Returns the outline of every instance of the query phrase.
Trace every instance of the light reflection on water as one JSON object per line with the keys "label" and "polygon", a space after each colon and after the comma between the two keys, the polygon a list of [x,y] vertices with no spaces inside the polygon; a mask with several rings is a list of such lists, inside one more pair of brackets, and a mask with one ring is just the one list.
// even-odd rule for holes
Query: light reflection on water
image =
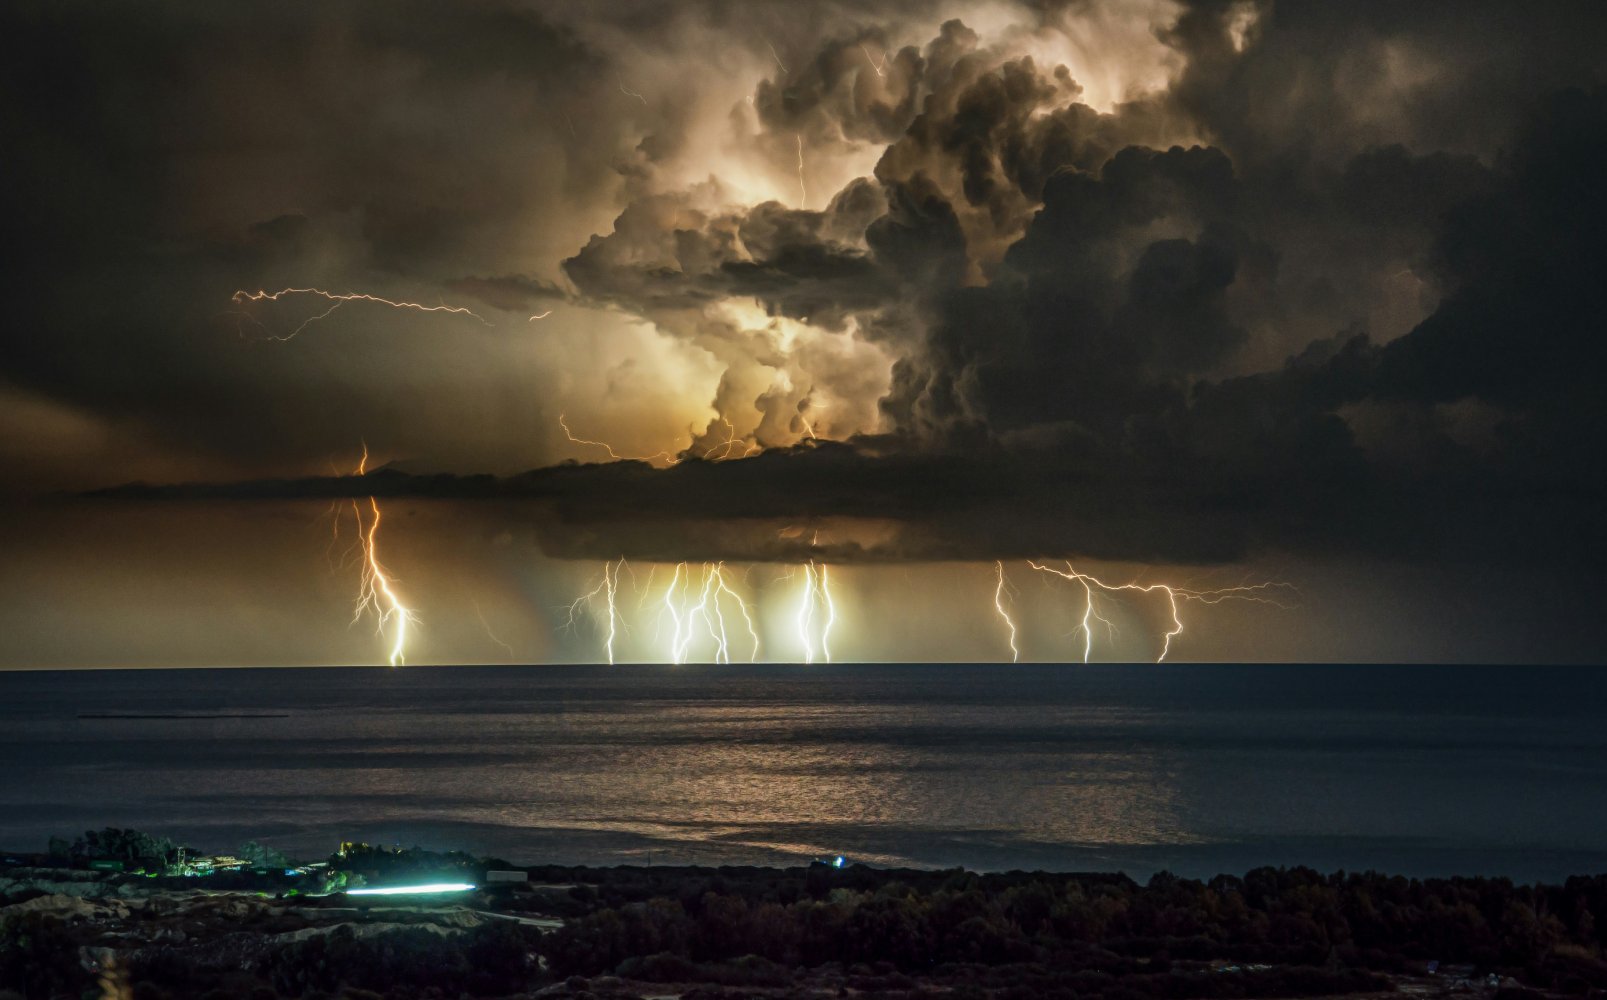
{"label": "light reflection on water", "polygon": [[[460,847],[531,861],[784,863],[840,853],[883,864],[1169,869],[1197,875],[1273,862],[1415,871],[1494,871],[1525,877],[1607,868],[1607,807],[1599,793],[1607,774],[1607,695],[1590,672],[1453,668],[838,666],[826,668],[476,668],[0,674],[0,847],[37,850],[49,834],[103,825],[139,826],[222,849],[254,837],[296,851],[321,854],[342,838]],[[79,719],[79,713],[199,713],[286,713],[261,719]]]}

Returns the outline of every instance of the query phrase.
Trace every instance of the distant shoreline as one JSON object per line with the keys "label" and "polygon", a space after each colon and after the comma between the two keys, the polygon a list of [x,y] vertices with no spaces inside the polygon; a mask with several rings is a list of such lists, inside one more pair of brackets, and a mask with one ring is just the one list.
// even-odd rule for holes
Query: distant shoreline
{"label": "distant shoreline", "polygon": [[76,719],[87,720],[199,720],[222,719],[266,719],[289,718],[290,713],[81,713],[76,715]]}

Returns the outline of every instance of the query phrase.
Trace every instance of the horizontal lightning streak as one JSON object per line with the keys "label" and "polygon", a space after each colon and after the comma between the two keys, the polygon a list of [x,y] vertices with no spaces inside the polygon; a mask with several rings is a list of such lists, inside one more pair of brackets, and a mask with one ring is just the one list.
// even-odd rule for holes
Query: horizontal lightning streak
{"label": "horizontal lightning streak", "polygon": [[664,459],[667,465],[676,465],[680,460],[666,450],[647,456],[622,456],[607,442],[581,438],[575,435],[566,423],[565,415],[561,413],[557,419],[568,440],[573,443],[602,448],[610,458],[616,461],[640,461],[649,462],[660,458]]}
{"label": "horizontal lightning streak", "polygon": [[432,306],[414,302],[393,300],[366,293],[334,293],[318,288],[286,288],[275,292],[260,291],[252,292],[241,290],[234,293],[232,300],[237,306],[265,302],[275,302],[285,297],[308,295],[324,299],[332,303],[327,309],[305,320],[288,334],[266,336],[266,340],[283,342],[293,339],[311,325],[327,317],[348,302],[362,302],[427,313],[444,313],[470,317],[489,327],[492,323],[468,308],[445,305]]}
{"label": "horizontal lightning streak", "polygon": [[1028,562],[1033,569],[1079,583],[1085,591],[1085,610],[1079,629],[1084,635],[1083,662],[1088,663],[1092,648],[1092,621],[1097,620],[1106,625],[1108,631],[1114,632],[1114,624],[1099,613],[1096,606],[1096,591],[1107,593],[1132,592],[1146,594],[1165,593],[1172,626],[1163,634],[1161,650],[1155,662],[1162,662],[1169,653],[1172,641],[1184,631],[1178,602],[1191,600],[1210,605],[1218,604],[1226,600],[1240,600],[1271,605],[1288,611],[1297,606],[1266,595],[1279,591],[1294,591],[1291,584],[1272,582],[1210,590],[1200,590],[1163,584],[1142,584],[1135,582],[1123,584],[1111,584],[1076,569],[1068,559],[1064,570],[1033,561]]}

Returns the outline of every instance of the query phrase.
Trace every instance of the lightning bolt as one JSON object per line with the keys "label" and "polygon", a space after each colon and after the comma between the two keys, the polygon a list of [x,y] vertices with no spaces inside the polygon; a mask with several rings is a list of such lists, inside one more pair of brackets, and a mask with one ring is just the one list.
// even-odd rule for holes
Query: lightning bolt
{"label": "lightning bolt", "polygon": [[863,43],[860,43],[860,47],[871,67],[879,78],[884,78],[885,54],[881,63],[873,59]]}
{"label": "lightning bolt", "polygon": [[624,623],[617,610],[617,597],[620,574],[627,564],[622,556],[617,562],[604,562],[602,579],[589,591],[576,598],[568,607],[568,617],[560,628],[571,631],[578,625],[578,617],[591,609],[593,602],[600,598],[604,601],[605,613],[601,618],[607,630],[604,636],[604,650],[609,665],[615,664],[615,643]]}
{"label": "lightning bolt", "polygon": [[778,66],[784,74],[790,75],[790,71],[786,66],[777,52],[773,44],[766,40],[766,44]]}
{"label": "lightning bolt", "polygon": [[801,134],[795,135],[797,147],[797,167],[800,192],[800,208],[807,208],[807,192],[805,187],[803,146]]}
{"label": "lightning bolt", "polygon": [[352,509],[357,521],[363,557],[363,565],[352,623],[357,622],[370,609],[376,616],[376,634],[383,636],[386,626],[394,622],[394,637],[388,659],[392,667],[405,664],[405,648],[409,624],[417,623],[417,615],[402,603],[393,586],[393,580],[379,560],[377,539],[382,517],[377,500],[370,495],[368,502],[373,518],[365,528],[361,506],[357,500],[352,500]]}
{"label": "lightning bolt", "polygon": [[[741,458],[749,457],[761,447],[755,442],[746,442],[744,438],[739,438],[734,426],[728,418],[721,414],[720,419],[727,429],[727,439],[707,449],[701,457],[707,460],[714,461],[723,461],[730,460],[734,457]],[[733,452],[740,447],[744,448],[742,454],[734,456]]]}
{"label": "lightning bolt", "polygon": [[552,314],[553,310],[549,309],[541,313],[529,316],[528,322],[533,322],[545,319]]}
{"label": "lightning bolt", "polygon": [[689,663],[693,644],[703,634],[713,641],[712,663],[730,663],[732,643],[726,620],[727,607],[732,605],[743,620],[751,643],[749,662],[756,662],[761,647],[751,608],[731,585],[723,562],[703,563],[699,576],[685,563],[678,563],[662,598],[661,620],[666,613],[672,622],[672,634],[668,649],[670,663],[680,664]]}
{"label": "lightning bolt", "polygon": [[816,652],[814,618],[823,610],[823,620],[818,633],[820,654],[824,662],[831,663],[830,634],[836,619],[835,602],[830,592],[828,567],[811,560],[801,567],[804,581],[796,618],[796,625],[800,643],[804,651],[804,663],[814,663]]}
{"label": "lightning bolt", "polygon": [[[408,626],[419,621],[417,614],[405,605],[396,591],[393,578],[380,561],[378,551],[378,536],[383,515],[375,497],[369,495],[367,505],[370,513],[367,517],[359,500],[354,498],[349,503],[356,522],[355,539],[342,558],[339,567],[344,567],[355,552],[359,563],[359,584],[351,621],[353,625],[369,612],[374,613],[376,634],[383,637],[387,627],[394,624],[394,635],[388,655],[390,666],[404,665]],[[331,555],[340,537],[341,506],[337,500],[330,508],[333,519],[333,531],[326,555],[333,571],[336,567]],[[359,477],[366,475],[369,452],[364,442],[360,459],[352,474]]]}
{"label": "lightning bolt", "polygon": [[290,341],[313,324],[327,317],[348,302],[360,302],[377,304],[397,309],[411,310],[428,313],[444,313],[470,317],[489,327],[492,323],[467,308],[445,305],[430,306],[414,302],[393,300],[365,293],[339,294],[316,288],[286,288],[275,292],[238,290],[231,298],[236,305],[244,306],[264,302],[276,302],[285,297],[306,295],[321,298],[331,303],[327,309],[305,320],[288,334],[267,336],[263,339],[278,342]]}
{"label": "lightning bolt", "polygon": [[1171,624],[1162,637],[1160,652],[1155,662],[1162,662],[1169,653],[1172,641],[1183,633],[1184,626],[1180,613],[1180,602],[1189,601],[1212,605],[1228,600],[1239,600],[1271,605],[1284,610],[1292,610],[1296,605],[1282,601],[1271,595],[1295,591],[1291,584],[1270,582],[1210,590],[1199,590],[1157,583],[1153,584],[1130,583],[1111,584],[1076,569],[1068,559],[1065,571],[1034,561],[1028,561],[1033,569],[1079,583],[1085,591],[1084,615],[1077,630],[1083,632],[1084,642],[1083,662],[1088,663],[1092,649],[1092,622],[1096,620],[1106,625],[1108,631],[1114,631],[1114,624],[1099,613],[1096,603],[1096,592],[1107,594],[1130,592],[1145,594],[1161,593],[1165,595]]}
{"label": "lightning bolt", "polygon": [[570,442],[585,445],[602,448],[612,460],[619,461],[628,460],[650,462],[660,458],[664,459],[667,465],[676,465],[681,460],[667,451],[661,451],[649,456],[621,456],[608,442],[579,438],[573,433],[566,422],[564,414],[559,414],[558,423]]}
{"label": "lightning bolt", "polygon": [[645,107],[648,103],[643,95],[627,88],[624,84],[622,78],[619,79],[619,89],[626,96],[639,100]]}
{"label": "lightning bolt", "polygon": [[1007,626],[1009,633],[1009,643],[1012,653],[1012,662],[1019,662],[1019,650],[1017,646],[1017,627],[1003,604],[1007,587],[1002,561],[996,561],[997,583],[994,596],[995,607],[999,616]]}
{"label": "lightning bolt", "polygon": [[682,646],[682,622],[681,615],[674,603],[674,597],[677,587],[686,568],[686,563],[678,563],[675,568],[671,581],[665,592],[663,604],[674,622],[674,634],[671,642],[670,651],[671,662],[679,663],[679,657]]}
{"label": "lightning bolt", "polygon": [[814,582],[813,561],[805,569],[805,581],[798,613],[797,625],[800,642],[805,652],[804,658],[805,664],[812,664],[815,656],[813,643],[810,636],[810,623],[814,608]]}
{"label": "lightning bolt", "polygon": [[718,563],[715,568],[715,576],[718,592],[729,596],[736,604],[744,620],[752,645],[749,663],[756,662],[760,647],[760,642],[751,613],[746,603],[728,584],[724,576],[724,563]]}
{"label": "lightning bolt", "polygon": [[510,659],[516,658],[516,654],[512,646],[497,636],[491,627],[480,606],[476,600],[473,606],[487,636],[495,643],[505,649]]}

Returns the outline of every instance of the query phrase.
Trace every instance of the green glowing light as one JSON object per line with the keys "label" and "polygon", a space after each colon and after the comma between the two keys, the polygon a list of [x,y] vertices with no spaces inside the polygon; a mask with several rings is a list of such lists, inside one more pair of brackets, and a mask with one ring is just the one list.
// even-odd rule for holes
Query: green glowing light
{"label": "green glowing light", "polygon": [[474,884],[462,883],[430,883],[421,885],[360,888],[347,890],[347,895],[389,895],[422,894],[469,891],[475,888]]}

